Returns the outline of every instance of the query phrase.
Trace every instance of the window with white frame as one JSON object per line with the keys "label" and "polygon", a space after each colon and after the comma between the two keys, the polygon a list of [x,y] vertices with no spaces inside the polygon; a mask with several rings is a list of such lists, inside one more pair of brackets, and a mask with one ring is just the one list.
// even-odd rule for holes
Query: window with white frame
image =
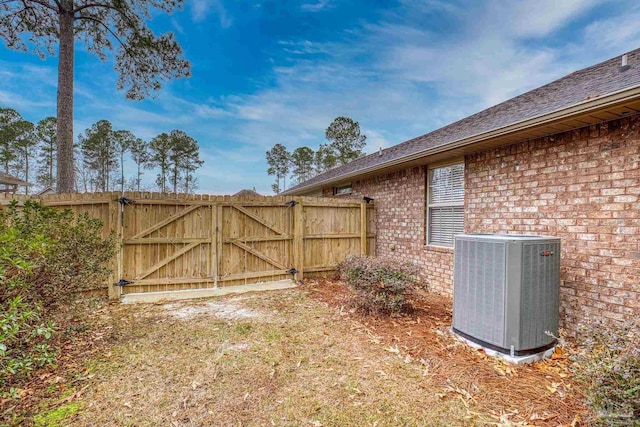
{"label": "window with white frame", "polygon": [[431,245],[453,247],[455,234],[464,233],[464,162],[430,168],[428,174],[427,197],[427,243]]}

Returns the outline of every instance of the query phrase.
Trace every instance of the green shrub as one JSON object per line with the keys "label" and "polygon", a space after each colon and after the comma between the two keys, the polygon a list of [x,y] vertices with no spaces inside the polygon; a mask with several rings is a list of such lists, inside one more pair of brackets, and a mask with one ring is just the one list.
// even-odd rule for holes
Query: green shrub
{"label": "green shrub", "polygon": [[103,284],[110,273],[108,266],[115,253],[115,242],[113,238],[103,239],[101,235],[103,225],[100,220],[90,218],[87,214],[76,215],[70,210],[58,210],[28,200],[21,209],[14,203],[4,215],[2,227],[17,233],[17,240],[23,243],[43,241],[46,249],[38,253],[31,253],[28,259],[34,265],[28,280],[28,293],[25,297],[32,300],[41,302],[45,308],[57,303],[64,304],[78,292],[94,288]]}
{"label": "green shrub", "polygon": [[85,215],[76,216],[70,211],[60,211],[32,202],[26,202],[21,210],[13,203],[0,220],[0,387],[4,390],[6,386],[26,377],[33,370],[52,363],[55,359],[56,350],[53,345],[55,326],[50,320],[54,315],[56,307],[62,307],[78,292],[103,283],[109,273],[106,264],[114,256],[114,240],[101,238],[102,223]]}
{"label": "green shrub", "polygon": [[19,234],[14,228],[0,230],[0,280],[2,284],[0,292],[0,387],[13,380],[25,377],[34,369],[47,365],[55,359],[48,342],[53,335],[53,324],[42,322],[42,308],[40,303],[26,299],[24,295],[29,293],[29,284],[25,279],[33,273],[34,266],[31,259],[40,257],[46,250],[47,241],[40,236],[27,241],[19,238]]}
{"label": "green shrub", "polygon": [[579,349],[574,356],[574,374],[583,387],[587,404],[596,416],[591,420],[593,425],[606,426],[640,425],[640,322],[629,322],[622,324],[609,323],[601,321],[587,321],[578,327]]}
{"label": "green shrub", "polygon": [[355,292],[354,303],[357,308],[369,314],[387,314],[403,312],[409,308],[407,297],[413,294],[417,287],[417,267],[409,263],[402,262],[373,257],[355,256],[350,256],[338,266],[342,278]]}

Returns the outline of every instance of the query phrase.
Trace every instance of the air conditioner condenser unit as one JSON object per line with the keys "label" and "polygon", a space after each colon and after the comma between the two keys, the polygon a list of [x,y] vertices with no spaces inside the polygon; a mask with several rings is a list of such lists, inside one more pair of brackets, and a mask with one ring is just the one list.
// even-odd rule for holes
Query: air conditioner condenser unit
{"label": "air conditioner condenser unit", "polygon": [[552,355],[558,333],[560,269],[560,238],[545,236],[470,234],[462,234],[455,237],[454,268],[454,286],[453,331],[471,345],[485,349],[489,354],[496,354],[516,363],[527,363]]}

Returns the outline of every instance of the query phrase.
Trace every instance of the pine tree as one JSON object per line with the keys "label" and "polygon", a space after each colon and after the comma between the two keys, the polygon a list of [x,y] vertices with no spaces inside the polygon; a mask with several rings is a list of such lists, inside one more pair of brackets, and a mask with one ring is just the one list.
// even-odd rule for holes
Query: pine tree
{"label": "pine tree", "polygon": [[366,135],[361,135],[359,123],[347,117],[340,116],[335,119],[325,131],[325,135],[330,144],[330,147],[334,153],[338,164],[343,165],[363,155],[363,149],[366,144]]}
{"label": "pine tree", "polygon": [[[291,154],[287,151],[286,147],[281,144],[275,144],[270,150],[266,152],[266,159],[269,166],[267,173],[276,176],[276,181],[272,186],[273,191],[277,194],[286,189],[286,177],[289,171]],[[281,178],[283,182],[282,188],[280,184]]]}
{"label": "pine tree", "polygon": [[152,139],[150,146],[152,154],[150,160],[150,164],[160,169],[156,182],[161,192],[167,192],[169,182],[172,185],[174,194],[180,188],[187,192],[193,191],[196,181],[194,177],[193,172],[203,165],[203,161],[199,159],[199,149],[197,141],[181,130],[173,130],[168,134],[164,133]]}
{"label": "pine tree", "polygon": [[291,156],[291,163],[293,176],[297,181],[298,183],[302,183],[312,177],[313,173],[314,157],[315,153],[311,148],[305,146],[299,147],[294,150]]}
{"label": "pine tree", "polygon": [[[16,138],[14,143],[16,156],[13,163],[13,168],[15,175],[20,176],[26,181],[30,182],[31,174],[30,165],[35,153],[34,154],[35,148],[38,142],[35,125],[33,123],[26,121],[19,122],[19,134]],[[25,186],[25,193],[29,195],[29,186]]]}
{"label": "pine tree", "polygon": [[319,148],[316,152],[314,156],[314,161],[315,171],[317,175],[331,169],[336,166],[337,160],[333,150],[329,145],[325,144],[321,144]]}
{"label": "pine tree", "polygon": [[193,144],[189,146],[185,153],[182,164],[184,172],[183,188],[185,193],[191,193],[197,189],[199,182],[193,173],[205,163],[199,157],[199,148],[196,141],[193,139]]}
{"label": "pine tree", "polygon": [[184,188],[186,192],[191,191],[190,186],[193,182],[193,172],[199,168],[203,163],[199,158],[199,148],[197,142],[183,131],[179,130],[174,130],[169,134],[172,148],[169,158],[171,162],[171,174],[170,181],[173,186],[173,192],[177,194],[177,189],[181,182],[184,182]]}
{"label": "pine tree", "polygon": [[151,152],[150,161],[150,165],[160,168],[156,178],[156,184],[161,193],[165,193],[167,190],[167,184],[170,165],[170,157],[172,149],[171,140],[167,133],[163,133],[151,139],[150,148]]}
{"label": "pine tree", "polygon": [[125,154],[130,151],[132,147],[136,140],[136,137],[130,131],[124,130],[118,130],[113,133],[114,143],[117,153],[119,160],[120,174],[119,183],[121,192],[125,192],[125,179],[124,164]]}
{"label": "pine tree", "polygon": [[75,150],[75,168],[74,172],[75,180],[75,191],[91,192],[95,192],[95,185],[97,180],[95,171],[90,168],[85,161],[81,148],[76,143]]}
{"label": "pine tree", "polygon": [[113,128],[111,123],[106,120],[100,120],[91,127],[86,130],[84,134],[79,135],[79,141],[83,156],[85,165],[91,170],[95,171],[95,183],[94,187],[95,191],[110,191],[110,180],[111,174],[117,166],[117,152]]}
{"label": "pine tree", "polygon": [[44,188],[48,187],[55,188],[56,182],[57,143],[56,138],[57,133],[56,128],[56,117],[48,117],[38,122],[36,127],[37,137],[39,141],[39,150],[37,174],[36,179],[39,184]]}
{"label": "pine tree", "polygon": [[149,163],[151,159],[151,155],[149,151],[149,144],[141,138],[136,138],[132,145],[130,149],[132,158],[136,165],[137,171],[135,181],[135,191],[140,191],[141,185],[141,177],[143,173],[142,170],[149,167]]}
{"label": "pine tree", "polygon": [[27,126],[26,122],[16,110],[8,108],[0,108],[0,164],[5,173],[10,173],[13,162],[18,158],[17,146],[16,142],[21,136]]}

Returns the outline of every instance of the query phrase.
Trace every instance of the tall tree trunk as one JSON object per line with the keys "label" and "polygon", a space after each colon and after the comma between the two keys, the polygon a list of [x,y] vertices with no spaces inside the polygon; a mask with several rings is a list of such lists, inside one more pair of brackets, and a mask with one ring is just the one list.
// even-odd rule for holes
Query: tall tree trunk
{"label": "tall tree trunk", "polygon": [[106,154],[106,159],[107,159],[104,164],[104,178],[106,183],[105,186],[106,189],[103,191],[109,192],[110,190],[110,172],[109,163],[110,155],[109,150],[107,147]]}
{"label": "tall tree trunk", "polygon": [[121,151],[120,161],[121,167],[121,193],[124,193],[124,151]]}
{"label": "tall tree trunk", "polygon": [[141,174],[140,169],[141,171],[140,163],[137,163],[137,190],[139,193],[140,189],[140,180]]}
{"label": "tall tree trunk", "polygon": [[177,189],[178,175],[178,171],[177,167],[174,167],[173,176],[173,190],[174,194],[177,194]]}
{"label": "tall tree trunk", "polygon": [[55,184],[53,181],[53,151],[50,151],[50,157],[48,158],[49,168],[48,186],[55,186]]}
{"label": "tall tree trunk", "polygon": [[74,80],[74,18],[72,14],[73,6],[73,0],[61,0],[62,11],[59,18],[60,25],[59,48],[58,84],[57,99],[57,193],[63,193],[74,192],[74,164],[73,141],[73,102]]}
{"label": "tall tree trunk", "polygon": [[164,193],[166,192],[166,183],[167,167],[165,163],[163,163],[163,164],[161,167],[161,176],[162,174],[161,183],[161,192]]}
{"label": "tall tree trunk", "polygon": [[[29,151],[27,148],[25,151],[25,181],[29,183]],[[25,194],[29,196],[29,185],[25,185]]]}

